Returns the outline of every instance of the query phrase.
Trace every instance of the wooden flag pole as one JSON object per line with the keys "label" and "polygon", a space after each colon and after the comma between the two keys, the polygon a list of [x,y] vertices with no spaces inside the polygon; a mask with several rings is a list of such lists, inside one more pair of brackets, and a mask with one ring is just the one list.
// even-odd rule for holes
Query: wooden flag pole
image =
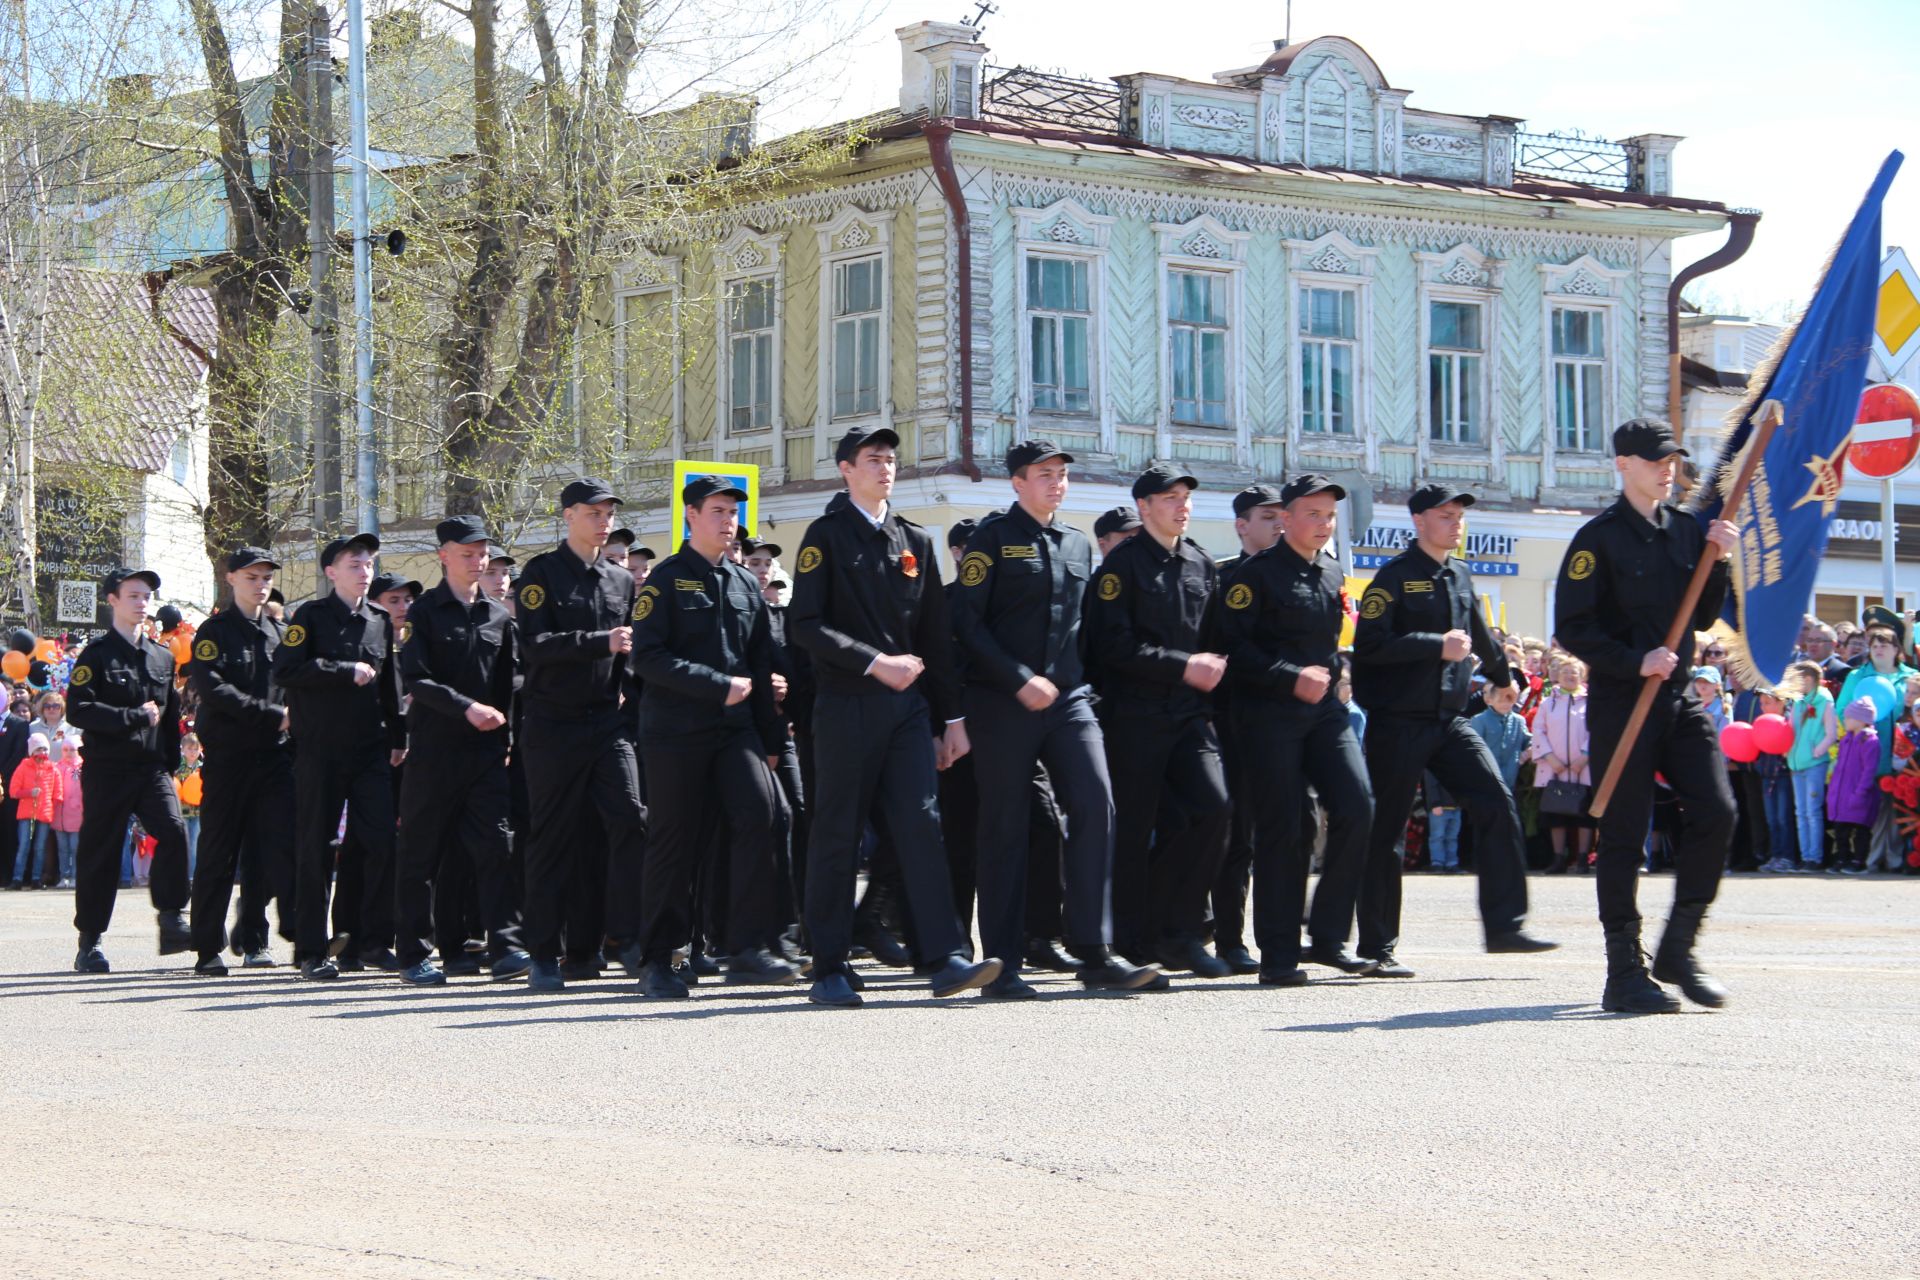
{"label": "wooden flag pole", "polygon": [[[1664,677],[1647,676],[1632,713],[1610,759],[1608,768],[1590,803],[1589,812],[1596,819],[1603,816],[1647,720]],[[1723,519],[1737,513],[1776,427],[1782,422],[1779,404],[1770,400],[1761,408],[1761,417],[1745,451],[1745,455],[1723,505]],[[1675,652],[1692,624],[1693,615],[1718,557],[1704,554],[1697,564],[1665,639],[1664,647]]]}

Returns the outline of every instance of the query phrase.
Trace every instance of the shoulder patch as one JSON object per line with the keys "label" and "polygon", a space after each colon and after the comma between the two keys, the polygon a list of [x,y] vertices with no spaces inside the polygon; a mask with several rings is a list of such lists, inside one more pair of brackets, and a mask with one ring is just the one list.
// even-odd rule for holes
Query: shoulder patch
{"label": "shoulder patch", "polygon": [[809,573],[818,568],[822,561],[823,557],[821,550],[816,546],[809,545],[802,549],[797,561],[796,568],[798,573]]}
{"label": "shoulder patch", "polygon": [[546,592],[543,586],[537,583],[528,583],[521,587],[518,596],[519,605],[528,609],[538,609],[543,605],[546,598]]}
{"label": "shoulder patch", "polygon": [[400,624],[397,630],[397,639],[399,643],[404,644],[409,641],[412,633],[413,625],[410,620]]}
{"label": "shoulder patch", "polygon": [[638,593],[633,608],[632,615],[633,621],[643,621],[649,616],[653,609],[658,590],[655,586],[649,584],[641,588]]}
{"label": "shoulder patch", "polygon": [[985,581],[992,565],[991,557],[981,550],[967,553],[963,560],[959,574],[961,585],[968,587],[977,587]]}
{"label": "shoulder patch", "polygon": [[82,687],[90,683],[93,673],[90,667],[83,665],[73,667],[69,680],[70,685],[74,687]]}
{"label": "shoulder patch", "polygon": [[210,638],[203,638],[196,643],[192,654],[198,660],[205,662],[214,661],[219,655],[219,649],[217,643]]}
{"label": "shoulder patch", "polygon": [[1568,562],[1567,575],[1571,581],[1584,581],[1592,576],[1596,567],[1596,559],[1591,551],[1581,550],[1574,553]]}
{"label": "shoulder patch", "polygon": [[1225,598],[1226,605],[1229,609],[1243,610],[1249,607],[1253,601],[1253,591],[1249,584],[1242,582],[1237,582],[1229,590]]}
{"label": "shoulder patch", "polygon": [[1032,559],[1037,558],[1037,547],[1033,544],[1016,544],[1000,546],[999,552],[1002,559]]}
{"label": "shoulder patch", "polygon": [[283,638],[282,643],[288,646],[297,647],[303,643],[307,637],[307,631],[303,625],[296,623],[289,627]]}
{"label": "shoulder patch", "polygon": [[1111,572],[1101,575],[1098,586],[1098,595],[1101,600],[1111,602],[1120,596],[1122,588],[1119,576]]}
{"label": "shoulder patch", "polygon": [[1360,610],[1362,618],[1375,619],[1383,616],[1392,603],[1393,597],[1386,588],[1376,585],[1369,587],[1363,596]]}

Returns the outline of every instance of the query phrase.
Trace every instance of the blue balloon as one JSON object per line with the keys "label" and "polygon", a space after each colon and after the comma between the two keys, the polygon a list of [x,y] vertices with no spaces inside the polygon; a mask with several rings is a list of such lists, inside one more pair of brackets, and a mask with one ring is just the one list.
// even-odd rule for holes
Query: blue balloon
{"label": "blue balloon", "polygon": [[1903,698],[1891,679],[1882,675],[1875,675],[1859,681],[1854,691],[1857,697],[1865,697],[1873,703],[1876,713],[1875,722],[1883,721],[1893,715],[1902,705]]}

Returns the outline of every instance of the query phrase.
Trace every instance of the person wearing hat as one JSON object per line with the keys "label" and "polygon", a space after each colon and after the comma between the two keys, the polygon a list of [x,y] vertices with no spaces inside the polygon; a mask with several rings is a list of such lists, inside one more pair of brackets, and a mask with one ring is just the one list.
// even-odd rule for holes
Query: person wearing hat
{"label": "person wearing hat", "polygon": [[[402,713],[396,629],[389,615],[369,598],[379,540],[368,532],[332,540],[321,551],[320,564],[331,589],[325,597],[300,604],[273,658],[273,675],[287,694],[295,751],[296,960],[305,979],[336,979],[343,968],[368,967],[395,972],[399,962],[385,942],[393,934],[395,818],[392,772],[405,758],[408,736]],[[356,931],[328,939],[329,892],[352,893],[351,883],[333,885],[333,841],[343,803],[347,806],[349,835],[366,850]]]}
{"label": "person wearing hat", "polygon": [[232,949],[246,968],[273,967],[266,908],[269,897],[278,899],[282,936],[291,936],[296,915],[293,852],[286,823],[296,804],[287,697],[274,678],[273,660],[288,628],[266,608],[280,566],[266,549],[242,546],[227,557],[224,576],[232,599],[199,629],[186,675],[200,702],[194,729],[204,745],[202,827],[198,865],[192,887],[192,926],[197,973],[217,977],[227,972],[220,954],[228,939],[226,924],[237,869],[243,869],[239,916],[231,935]]}
{"label": "person wearing hat", "polygon": [[513,570],[518,562],[508,551],[496,544],[489,543],[486,567],[480,579],[481,592],[500,602],[508,609],[510,617],[513,611]]}
{"label": "person wearing hat", "polygon": [[[1207,978],[1230,972],[1201,942],[1207,897],[1223,859],[1231,809],[1213,721],[1211,695],[1226,671],[1226,657],[1202,648],[1202,624],[1217,584],[1218,568],[1197,544],[1186,537],[1197,480],[1174,467],[1157,463],[1144,471],[1131,486],[1143,530],[1113,549],[1102,563],[1086,603],[1082,630],[1086,633],[1116,811],[1112,903],[1115,949],[1134,965],[1161,964]],[[1154,839],[1164,797],[1181,811],[1186,825]]]}
{"label": "person wearing hat", "polygon": [[[1246,909],[1253,861],[1252,794],[1262,784],[1258,776],[1244,777],[1247,760],[1235,744],[1230,702],[1232,680],[1226,680],[1215,691],[1215,725],[1234,803],[1226,853],[1210,894],[1215,954],[1236,975],[1258,974],[1259,966],[1245,946]],[[1241,490],[1232,500],[1235,530],[1241,549],[1237,555],[1218,561],[1219,592],[1230,591],[1235,574],[1247,560],[1272,546],[1282,535],[1285,511],[1279,486],[1258,482]]]}
{"label": "person wearing hat", "polygon": [[640,794],[634,747],[623,730],[620,697],[631,649],[636,592],[633,576],[600,555],[621,501],[604,481],[587,478],[567,483],[559,497],[565,536],[558,547],[530,558],[520,577],[515,600],[525,676],[522,688],[524,725],[517,751],[525,765],[530,807],[522,937],[533,962],[528,981],[533,991],[559,991],[567,980],[597,977],[603,936],[625,946],[637,941],[647,813]]}
{"label": "person wearing hat", "polygon": [[1135,509],[1123,506],[1116,506],[1097,517],[1094,524],[1095,541],[1102,559],[1109,555],[1114,548],[1138,532],[1141,527],[1140,519]]}
{"label": "person wearing hat", "polygon": [[[1284,513],[1283,535],[1272,547],[1245,560],[1219,598],[1212,625],[1228,657],[1233,742],[1242,754],[1241,791],[1253,807],[1255,940],[1260,952],[1260,983],[1293,987],[1307,983],[1301,960],[1355,974],[1368,973],[1375,965],[1346,951],[1373,806],[1359,743],[1338,692],[1339,638],[1344,618],[1341,565],[1326,551],[1345,489],[1321,475],[1305,474],[1290,481],[1278,491]],[[1311,945],[1302,953],[1301,930],[1310,852],[1306,786],[1311,783],[1327,816],[1323,871],[1306,919]]]}
{"label": "person wearing hat", "polygon": [[631,549],[636,539],[635,531],[623,527],[615,529],[609,534],[606,542],[602,549],[603,558],[609,563],[624,568],[629,568]]}
{"label": "person wearing hat", "polygon": [[1403,862],[1398,850],[1422,775],[1431,772],[1472,825],[1472,846],[1485,944],[1490,953],[1547,951],[1556,945],[1526,933],[1527,892],[1524,839],[1517,809],[1493,756],[1466,717],[1476,664],[1491,686],[1506,687],[1515,681],[1504,650],[1490,634],[1467,563],[1455,555],[1474,494],[1447,483],[1429,483],[1415,488],[1408,502],[1415,541],[1378,571],[1362,597],[1354,642],[1353,693],[1370,717],[1364,752],[1375,805],[1360,894],[1358,955],[1376,962],[1372,977],[1413,976],[1394,954],[1400,928]]}
{"label": "person wearing hat", "polygon": [[403,644],[407,636],[407,621],[412,604],[419,599],[425,589],[419,581],[401,579],[393,575],[379,574],[370,586],[369,595],[372,601],[388,613]]}
{"label": "person wearing hat", "polygon": [[808,526],[795,562],[796,584],[788,619],[793,636],[812,656],[817,683],[814,728],[818,756],[806,879],[805,917],[814,957],[812,1001],[847,1008],[862,1003],[850,965],[857,863],[869,818],[878,808],[897,854],[920,965],[929,972],[936,997],[985,986],[1001,974],[998,957],[967,964],[938,817],[936,772],[971,749],[961,711],[952,640],[936,551],[926,531],[889,509],[899,438],[890,428],[851,428],[837,443],[835,456],[846,496]]}
{"label": "person wearing hat", "polygon": [[778,930],[770,941],[774,950],[789,960],[797,958],[807,830],[806,788],[798,749],[801,717],[811,715],[811,693],[806,693],[803,706],[801,686],[811,678],[803,669],[806,655],[790,641],[787,628],[787,607],[776,588],[790,585],[774,575],[778,560],[785,553],[780,543],[757,541],[743,564],[754,576],[767,607],[773,646],[772,680],[778,714],[788,730],[774,771],[779,787],[775,845],[780,881]]}
{"label": "person wearing hat", "polygon": [[635,598],[633,666],[643,686],[640,739],[652,800],[642,897],[641,988],[648,997],[687,998],[689,985],[673,969],[673,953],[691,942],[694,930],[694,874],[709,823],[721,829],[713,846],[727,867],[712,881],[725,889],[713,912],[731,983],[792,984],[797,970],[769,953],[767,943],[776,931],[775,784],[773,773],[788,735],[773,698],[773,639],[757,579],[727,556],[744,491],[728,478],[701,475],[688,482],[682,493],[689,535]]}
{"label": "person wearing hat", "polygon": [[158,913],[160,954],[189,951],[193,942],[185,911],[189,902],[187,837],[172,776],[180,761],[180,706],[171,653],[144,633],[161,578],[148,569],[115,571],[104,580],[111,627],[78,654],[69,678],[69,718],[86,736],[85,803],[76,851],[75,926],[80,936],[75,970],[84,974],[110,971],[99,941],[110,924],[117,894],[122,849],[131,817],[156,841],[149,883],[150,899]]}
{"label": "person wearing hat", "polygon": [[657,558],[657,553],[649,547],[636,544],[631,548],[627,564],[637,586],[645,583]]}
{"label": "person wearing hat", "polygon": [[1085,535],[1055,517],[1068,490],[1071,455],[1050,440],[1028,440],[1011,446],[1005,460],[1016,501],[1003,514],[982,523],[968,543],[955,587],[953,621],[968,678],[965,700],[978,794],[977,863],[980,933],[985,952],[1000,957],[1005,968],[982,996],[999,999],[1032,999],[1038,993],[1020,977],[1028,936],[1028,806],[1014,802],[1031,791],[1036,766],[1044,765],[1067,826],[1062,868],[1065,939],[1084,985],[1094,988],[1135,990],[1165,978],[1153,969],[1124,963],[1113,958],[1110,899],[1114,836],[1114,804],[1100,724],[1094,713],[1080,647],[1081,612],[1093,568],[1092,547]]}
{"label": "person wearing hat", "polygon": [[[1703,531],[1698,519],[1668,502],[1676,458],[1685,455],[1666,422],[1636,418],[1617,427],[1612,441],[1623,494],[1573,535],[1559,569],[1555,600],[1555,638],[1589,668],[1588,714],[1594,779],[1604,778],[1644,683],[1657,678],[1659,690],[1599,824],[1595,885],[1608,960],[1601,1007],[1615,1013],[1677,1012],[1680,1003],[1658,984],[1675,984],[1693,1002],[1716,1008],[1727,1000],[1724,987],[1700,970],[1694,952],[1697,935],[1718,888],[1736,820],[1724,759],[1711,722],[1690,686],[1695,631],[1706,630],[1718,617],[1731,579],[1726,561],[1738,544],[1738,526],[1720,519]],[[1673,907],[1649,975],[1642,947],[1637,882],[1653,805],[1656,772],[1663,776],[1679,803],[1683,825],[1676,845]],[[1676,652],[1664,640],[1697,565],[1704,556],[1714,564]]]}

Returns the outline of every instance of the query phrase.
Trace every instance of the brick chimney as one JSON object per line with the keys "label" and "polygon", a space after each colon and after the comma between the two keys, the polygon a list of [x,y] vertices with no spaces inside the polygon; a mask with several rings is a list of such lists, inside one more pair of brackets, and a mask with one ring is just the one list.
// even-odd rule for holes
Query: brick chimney
{"label": "brick chimney", "polygon": [[963,24],[923,21],[896,30],[902,49],[901,111],[922,111],[934,117],[974,118],[979,114],[980,66],[988,49],[977,42],[978,29]]}

